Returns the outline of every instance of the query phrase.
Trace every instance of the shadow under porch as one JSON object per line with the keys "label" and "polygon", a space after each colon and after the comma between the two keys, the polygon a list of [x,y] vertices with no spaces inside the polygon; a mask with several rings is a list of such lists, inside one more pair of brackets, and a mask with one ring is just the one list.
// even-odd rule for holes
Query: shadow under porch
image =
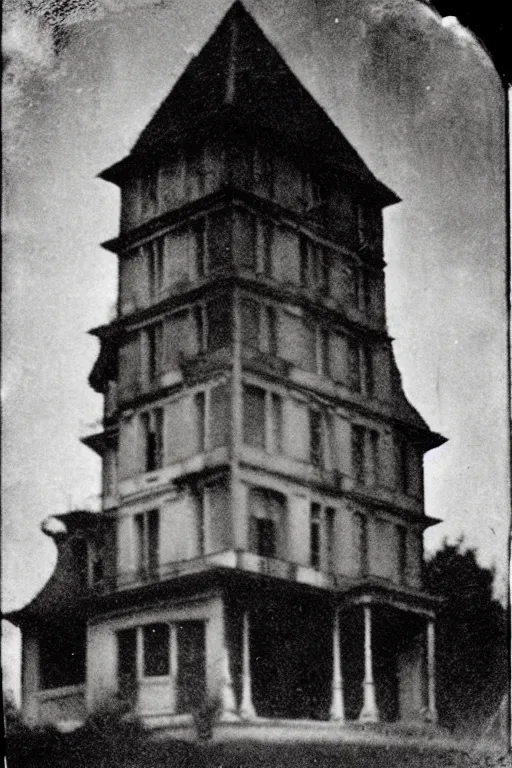
{"label": "shadow under porch", "polygon": [[239,716],[248,720],[257,718],[299,720],[371,722],[416,722],[435,721],[435,708],[429,703],[427,664],[427,623],[425,617],[383,605],[354,605],[336,609],[331,597],[305,595],[279,596],[261,589],[226,598],[226,635],[233,689]]}

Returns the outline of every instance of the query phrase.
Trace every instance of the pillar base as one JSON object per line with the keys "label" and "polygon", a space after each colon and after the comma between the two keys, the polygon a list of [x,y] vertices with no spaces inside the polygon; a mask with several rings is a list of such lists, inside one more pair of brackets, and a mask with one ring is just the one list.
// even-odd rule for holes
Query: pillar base
{"label": "pillar base", "polygon": [[428,723],[435,724],[439,723],[438,722],[438,715],[437,710],[431,710],[427,709],[424,714],[424,721]]}
{"label": "pillar base", "polygon": [[375,698],[374,683],[368,683],[365,685],[364,696],[364,704],[359,716],[359,722],[376,723],[380,721],[380,717]]}
{"label": "pillar base", "polygon": [[363,709],[360,714],[358,720],[363,723],[378,723],[380,719],[378,711],[372,710],[367,710]]}
{"label": "pillar base", "polygon": [[257,718],[256,712],[253,706],[242,706],[239,711],[239,718],[244,721],[249,720],[253,720]]}
{"label": "pillar base", "polygon": [[220,723],[230,723],[239,722],[241,718],[236,712],[230,711],[222,711],[219,716],[218,721]]}
{"label": "pillar base", "polygon": [[337,689],[339,690],[333,691],[333,698],[330,710],[329,717],[330,721],[337,722],[345,722],[343,701],[342,699],[341,690]]}

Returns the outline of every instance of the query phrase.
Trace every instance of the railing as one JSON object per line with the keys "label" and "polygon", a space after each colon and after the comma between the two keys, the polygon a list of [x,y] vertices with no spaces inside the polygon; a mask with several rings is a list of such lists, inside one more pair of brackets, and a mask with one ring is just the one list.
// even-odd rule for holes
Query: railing
{"label": "railing", "polygon": [[306,566],[275,558],[265,557],[246,551],[229,550],[192,559],[169,563],[154,569],[136,570],[118,572],[116,588],[121,590],[133,587],[167,580],[201,572],[218,569],[238,570],[246,572],[327,589],[337,588],[347,580],[342,577]]}

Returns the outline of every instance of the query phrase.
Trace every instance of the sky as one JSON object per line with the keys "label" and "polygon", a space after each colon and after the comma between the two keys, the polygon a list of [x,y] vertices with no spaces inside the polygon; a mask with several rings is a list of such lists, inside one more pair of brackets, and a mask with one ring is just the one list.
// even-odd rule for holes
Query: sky
{"label": "sky", "polygon": [[[388,325],[407,396],[433,429],[449,438],[447,444],[427,454],[425,461],[426,513],[444,521],[426,532],[427,552],[461,536],[477,551],[481,565],[497,567],[497,592],[505,594],[509,516],[508,446],[504,96],[499,78],[475,39],[452,16],[444,19],[418,0],[247,0],[246,5],[294,71],[378,177],[403,199],[384,213]],[[30,17],[12,0],[4,12],[4,55],[8,58],[3,91],[4,120],[3,397],[3,611],[21,607],[41,589],[55,563],[54,545],[38,527],[45,517],[75,508],[98,508],[100,459],[78,441],[88,425],[101,417],[101,397],[88,388],[87,379],[98,352],[98,342],[86,331],[109,320],[116,297],[116,259],[98,245],[118,232],[119,206],[118,188],[96,178],[99,172],[125,155],[191,58],[198,52],[231,4],[223,0],[162,0],[158,3],[115,0],[77,0],[68,18],[52,16],[52,0],[41,0]],[[11,626],[5,628],[3,668],[7,687],[17,688],[19,641]]]}

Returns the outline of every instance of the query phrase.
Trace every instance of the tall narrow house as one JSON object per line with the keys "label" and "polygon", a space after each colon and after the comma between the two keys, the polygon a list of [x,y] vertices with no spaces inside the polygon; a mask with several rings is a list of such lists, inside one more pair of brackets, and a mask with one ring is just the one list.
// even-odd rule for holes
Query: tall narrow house
{"label": "tall narrow house", "polygon": [[47,520],[43,529],[56,540],[60,556],[54,576],[33,602],[9,618],[23,627],[23,704],[26,717],[36,721],[79,720],[107,696],[120,695],[153,726],[187,725],[195,710],[216,699],[220,720],[234,728],[264,718],[332,721],[332,727],[349,727],[350,721],[435,722],[434,628],[436,601],[422,589],[422,535],[435,521],[424,514],[422,455],[445,441],[431,431],[404,395],[385,321],[382,209],[399,199],[377,179],[292,72],[243,6],[236,3],[146,126],[129,155],[100,175],[121,189],[120,235],[104,245],[119,259],[118,317],[93,331],[102,346],[89,383],[104,396],[103,431],[83,439],[103,462],[102,513],[75,511]]}

